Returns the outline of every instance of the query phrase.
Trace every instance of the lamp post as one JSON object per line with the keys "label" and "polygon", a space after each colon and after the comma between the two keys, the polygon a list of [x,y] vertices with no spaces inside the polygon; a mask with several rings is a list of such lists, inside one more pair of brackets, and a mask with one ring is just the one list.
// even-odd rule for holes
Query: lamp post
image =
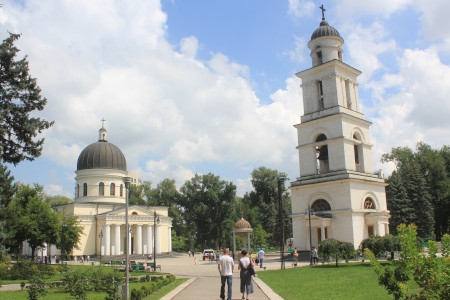
{"label": "lamp post", "polygon": [[309,229],[310,247],[310,266],[314,265],[313,264],[312,251],[312,235],[311,218],[311,214],[314,215],[314,211],[312,211],[310,206],[308,203],[308,208],[307,212],[305,212],[305,214],[307,213],[308,214],[309,224]]}
{"label": "lamp post", "polygon": [[156,272],[156,237],[156,225],[160,223],[160,220],[159,215],[156,214],[156,209],[154,212],[154,218],[153,235],[153,244],[154,250],[153,248],[154,266],[154,272]]}
{"label": "lamp post", "polygon": [[125,185],[126,189],[125,214],[125,223],[126,241],[124,249],[125,249],[125,257],[126,273],[125,271],[126,277],[126,295],[125,299],[128,300],[130,299],[129,282],[129,231],[128,216],[129,196],[129,192],[130,184],[132,179],[129,177],[125,177],[124,180]]}
{"label": "lamp post", "polygon": [[100,242],[100,259],[99,264],[101,267],[102,257],[102,242],[103,234],[102,229],[99,234]]}
{"label": "lamp post", "polygon": [[284,182],[286,178],[283,177],[278,179],[278,191],[279,211],[279,219],[281,234],[280,248],[281,258],[281,269],[285,269],[284,254],[284,229],[283,214],[282,195],[282,185]]}

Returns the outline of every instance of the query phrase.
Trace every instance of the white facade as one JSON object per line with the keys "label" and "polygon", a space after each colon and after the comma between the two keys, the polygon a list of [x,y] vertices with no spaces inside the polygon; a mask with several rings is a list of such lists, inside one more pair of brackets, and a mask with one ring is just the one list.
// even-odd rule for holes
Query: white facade
{"label": "white facade", "polygon": [[[370,130],[371,123],[365,120],[360,110],[357,79],[361,72],[342,62],[342,46],[344,42],[337,31],[322,18],[320,26],[313,34],[308,46],[311,50],[312,68],[296,74],[302,81],[304,113],[299,124],[295,125],[298,135],[298,150],[300,170],[300,177],[291,183],[290,189],[292,194],[292,217],[294,246],[301,250],[308,250],[325,239],[330,238],[353,243],[356,249],[362,240],[372,235],[388,235],[388,222],[390,215],[387,209],[384,180],[373,169]],[[309,208],[312,213],[309,221]],[[310,246],[310,231],[312,243]]]}

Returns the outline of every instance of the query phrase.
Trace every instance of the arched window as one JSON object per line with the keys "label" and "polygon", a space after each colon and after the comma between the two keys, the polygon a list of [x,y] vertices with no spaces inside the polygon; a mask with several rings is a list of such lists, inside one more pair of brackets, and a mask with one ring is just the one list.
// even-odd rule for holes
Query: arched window
{"label": "arched window", "polygon": [[87,196],[88,192],[88,188],[87,183],[84,183],[83,186],[83,196]]}
{"label": "arched window", "polygon": [[105,183],[101,182],[99,184],[99,196],[104,196],[104,184]]}
{"label": "arched window", "polygon": [[376,209],[374,200],[371,198],[369,197],[365,199],[364,204],[364,209]]}
{"label": "arched window", "polygon": [[[361,148],[358,144],[354,144],[354,151],[355,167],[355,171],[359,172],[363,172],[362,164],[360,162],[360,154]],[[360,139],[358,135],[354,134],[353,137],[354,140],[359,141],[360,141]]]}
{"label": "arched window", "polygon": [[115,184],[113,183],[111,183],[110,188],[110,194],[111,196],[115,196]]}
{"label": "arched window", "polygon": [[331,211],[331,207],[327,200],[321,199],[319,199],[315,201],[314,202],[311,207],[311,208],[314,212],[325,211]]}
{"label": "arched window", "polygon": [[120,197],[123,197],[123,184],[121,184],[120,187]]}
{"label": "arched window", "polygon": [[80,186],[78,183],[76,189],[77,189],[76,193],[76,197],[80,197]]}
{"label": "arched window", "polygon": [[318,110],[323,110],[324,108],[324,99],[323,86],[322,81],[318,81],[317,86],[318,84]]}
{"label": "arched window", "polygon": [[[329,172],[328,150],[328,149],[327,145],[323,145],[321,146],[317,146],[316,149],[317,169],[317,174],[321,174]],[[317,137],[316,142],[319,142],[327,140],[327,137],[323,134],[321,134]]]}

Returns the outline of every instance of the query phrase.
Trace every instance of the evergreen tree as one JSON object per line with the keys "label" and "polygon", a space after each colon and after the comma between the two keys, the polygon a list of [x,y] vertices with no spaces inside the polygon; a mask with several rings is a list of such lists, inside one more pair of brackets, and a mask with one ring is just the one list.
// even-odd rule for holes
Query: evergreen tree
{"label": "evergreen tree", "polygon": [[406,190],[409,197],[412,201],[415,212],[415,224],[417,227],[417,236],[425,240],[434,239],[434,214],[431,195],[429,193],[425,178],[423,177],[417,164],[413,163],[406,169],[405,178],[408,183]]}
{"label": "evergreen tree", "polygon": [[0,260],[1,262],[3,257],[7,252],[5,237],[5,220],[6,216],[5,207],[9,204],[13,197],[16,191],[17,187],[14,182],[14,177],[10,175],[10,172],[5,165],[4,167],[0,162]]}
{"label": "evergreen tree", "polygon": [[389,210],[391,215],[389,227],[390,227],[390,233],[396,235],[398,225],[403,224],[411,224],[415,222],[416,217],[414,209],[411,201],[406,191],[401,177],[398,172],[394,171],[387,181],[389,184],[386,189],[387,202],[387,206]]}
{"label": "evergreen tree", "polygon": [[0,45],[0,151],[1,161],[16,165],[24,160],[33,160],[41,154],[43,148],[44,138],[35,140],[35,137],[44,130],[50,128],[54,122],[49,122],[40,118],[33,117],[29,114],[43,110],[47,100],[40,95],[41,91],[37,84],[37,80],[29,75],[28,61],[26,55],[23,59],[16,61],[15,59],[20,49],[14,46],[14,43],[21,35],[10,33],[9,37],[4,40]]}

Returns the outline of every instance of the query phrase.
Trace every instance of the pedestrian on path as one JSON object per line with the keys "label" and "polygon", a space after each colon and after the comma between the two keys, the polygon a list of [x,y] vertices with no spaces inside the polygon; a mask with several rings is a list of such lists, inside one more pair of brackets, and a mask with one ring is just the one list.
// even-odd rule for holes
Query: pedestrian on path
{"label": "pedestrian on path", "polygon": [[233,258],[229,256],[229,248],[225,248],[224,253],[224,255],[219,259],[218,268],[221,278],[220,300],[225,300],[225,284],[226,282],[228,287],[227,300],[231,300],[232,298],[232,277],[234,269],[234,263]]}
{"label": "pedestrian on path", "polygon": [[263,262],[265,254],[264,250],[261,248],[258,252],[258,256],[260,267],[261,269],[263,266]]}
{"label": "pedestrian on path", "polygon": [[[243,299],[249,300],[249,294],[252,294],[254,291],[252,279],[252,276],[250,272],[249,267],[254,267],[254,263],[251,257],[247,256],[247,251],[242,249],[241,254],[241,259],[239,260],[239,264],[238,268],[240,271],[240,291],[242,294],[242,299],[245,300]],[[245,298],[244,295],[246,292],[247,296]]]}

